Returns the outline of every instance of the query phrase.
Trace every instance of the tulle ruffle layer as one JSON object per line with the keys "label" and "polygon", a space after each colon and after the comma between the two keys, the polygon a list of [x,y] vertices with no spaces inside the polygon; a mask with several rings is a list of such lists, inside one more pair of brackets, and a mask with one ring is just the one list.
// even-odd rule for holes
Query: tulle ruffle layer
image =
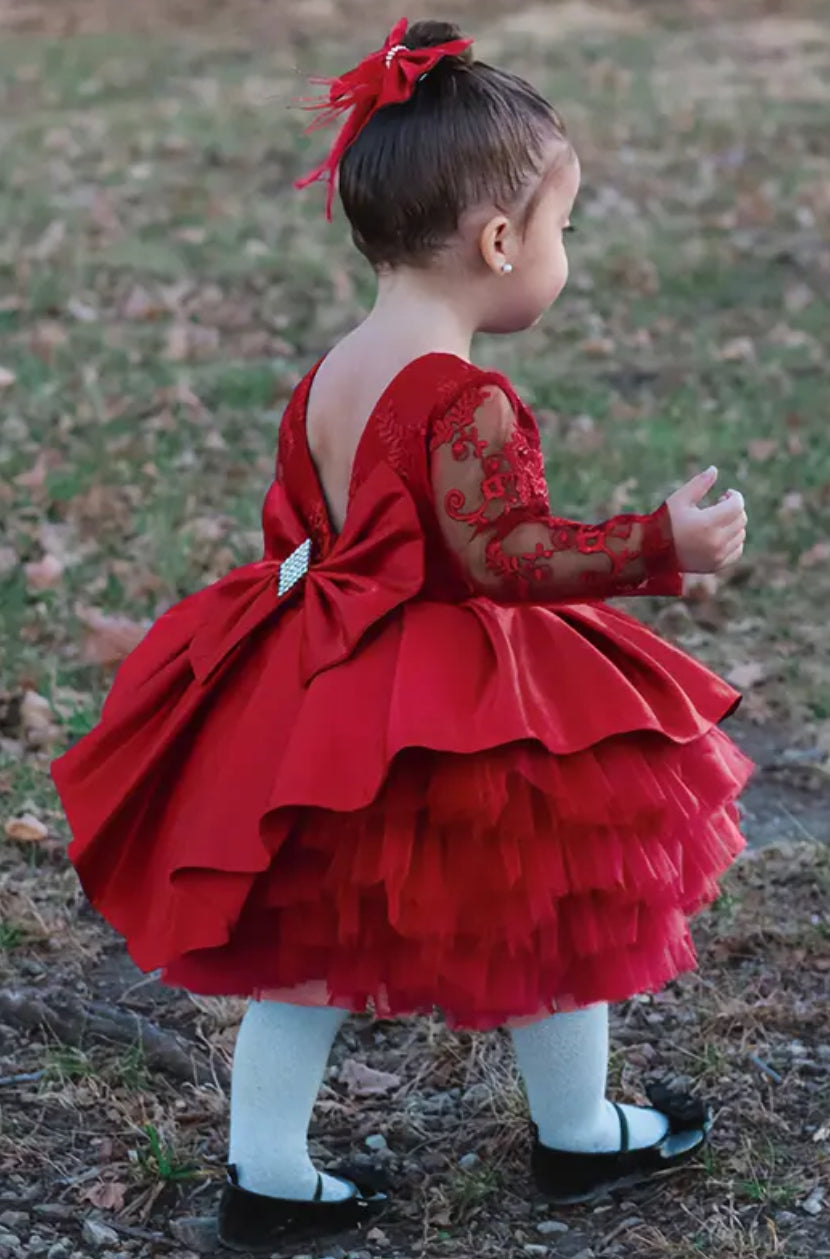
{"label": "tulle ruffle layer", "polygon": [[556,759],[532,743],[456,757],[414,749],[398,756],[383,790],[373,804],[345,816],[314,808],[302,810],[269,869],[258,878],[227,945],[182,957],[166,969],[165,980],[201,992],[275,996],[304,1003],[328,1002],[389,1017],[440,1007],[457,1027],[489,1028],[511,1019],[654,991],[696,962],[686,918],[718,896],[717,881],[743,847],[734,802],[749,773],[749,762],[720,731],[714,730],[691,745],[673,745],[659,736],[617,737],[594,749]]}
{"label": "tulle ruffle layer", "polygon": [[413,601],[369,631],[349,658],[303,685],[304,609],[299,601],[256,628],[213,674],[196,676],[190,651],[197,635],[216,618],[211,587],[171,608],[121,667],[98,726],[52,766],[74,836],[69,853],[91,902],[124,937],[133,958],[144,971],[164,967],[167,980],[206,993],[247,993],[315,987],[322,1000],[393,1015],[441,1006],[450,1022],[473,1027],[654,989],[695,962],[685,918],[716,895],[716,881],[742,847],[733,806],[750,766],[716,725],[739,699],[731,687],[624,613],[606,606],[508,607],[477,598],[458,605]]}

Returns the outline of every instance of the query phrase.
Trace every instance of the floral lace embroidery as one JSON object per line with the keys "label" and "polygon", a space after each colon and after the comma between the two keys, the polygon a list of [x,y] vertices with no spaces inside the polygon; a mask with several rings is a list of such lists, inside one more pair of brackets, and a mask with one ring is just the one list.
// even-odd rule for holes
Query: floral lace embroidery
{"label": "floral lace embroidery", "polygon": [[[603,598],[621,594],[679,593],[680,583],[667,508],[648,516],[620,515],[600,524],[587,524],[550,516],[539,433],[528,413],[517,412],[502,390],[479,386],[466,392],[433,424],[429,446],[434,468],[443,448],[460,468],[456,484],[446,485],[437,509],[445,514],[445,535],[457,554],[461,548],[472,576],[492,594],[494,582],[510,598],[541,600],[560,597]],[[442,482],[454,481],[445,458]],[[473,545],[480,538],[484,547]]]}

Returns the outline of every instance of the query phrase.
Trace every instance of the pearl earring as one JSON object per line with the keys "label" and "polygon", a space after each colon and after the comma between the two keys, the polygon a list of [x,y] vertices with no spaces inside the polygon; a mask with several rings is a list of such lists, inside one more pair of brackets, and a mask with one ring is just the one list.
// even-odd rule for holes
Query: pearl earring
{"label": "pearl earring", "polygon": [[506,275],[512,273],[514,267],[508,262],[504,262],[501,266],[501,272]]}

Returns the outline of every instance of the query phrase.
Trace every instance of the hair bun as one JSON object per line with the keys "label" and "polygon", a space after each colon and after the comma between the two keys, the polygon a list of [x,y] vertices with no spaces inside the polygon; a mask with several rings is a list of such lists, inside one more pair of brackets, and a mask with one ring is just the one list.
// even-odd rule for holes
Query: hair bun
{"label": "hair bun", "polygon": [[[432,47],[465,38],[459,27],[454,23],[432,20],[423,20],[413,23],[407,30],[403,41],[410,50]],[[475,60],[471,46],[462,52],[446,59],[450,62],[467,66],[472,65]]]}

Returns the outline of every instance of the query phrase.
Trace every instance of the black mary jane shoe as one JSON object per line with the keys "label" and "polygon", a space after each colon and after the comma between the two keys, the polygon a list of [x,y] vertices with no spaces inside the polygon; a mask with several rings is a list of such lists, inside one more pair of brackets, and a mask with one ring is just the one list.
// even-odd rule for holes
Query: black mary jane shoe
{"label": "black mary jane shoe", "polygon": [[303,1237],[313,1237],[342,1232],[358,1227],[385,1207],[388,1200],[386,1194],[380,1190],[378,1177],[369,1172],[343,1168],[340,1172],[353,1171],[353,1177],[339,1176],[353,1189],[349,1197],[336,1201],[322,1201],[323,1180],[319,1173],[316,1192],[312,1200],[283,1199],[260,1194],[244,1189],[239,1185],[236,1167],[232,1165],[227,1168],[227,1179],[219,1205],[218,1230],[220,1243],[229,1250],[255,1255],[269,1255],[287,1242]]}
{"label": "black mary jane shoe", "polygon": [[631,1149],[628,1121],[622,1108],[613,1102],[620,1121],[621,1139],[619,1151],[607,1153],[579,1153],[550,1148],[540,1143],[536,1124],[532,1124],[533,1146],[531,1167],[537,1187],[553,1204],[566,1205],[589,1202],[615,1188],[629,1187],[656,1176],[673,1171],[693,1157],[705,1143],[712,1125],[711,1115],[705,1103],[687,1094],[673,1091],[658,1083],[646,1089],[652,1107],[667,1116],[670,1128],[661,1140],[648,1147]]}

